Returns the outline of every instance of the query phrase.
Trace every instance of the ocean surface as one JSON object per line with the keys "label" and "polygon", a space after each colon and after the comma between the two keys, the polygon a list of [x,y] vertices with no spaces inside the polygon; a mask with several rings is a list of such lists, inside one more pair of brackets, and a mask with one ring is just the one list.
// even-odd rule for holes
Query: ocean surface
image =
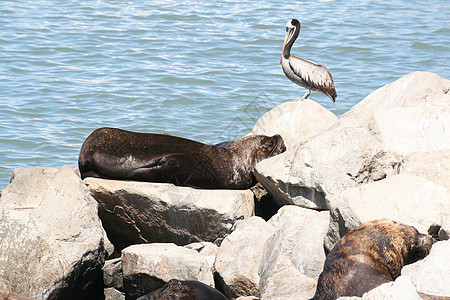
{"label": "ocean surface", "polygon": [[0,190],[7,186],[14,168],[36,166],[59,167],[66,163],[75,168],[81,144],[95,128],[109,126],[142,132],[167,133],[209,143],[237,139],[249,132],[258,118],[266,111],[286,101],[300,98],[306,90],[290,82],[283,73],[279,63],[286,23],[294,17],[302,22],[300,35],[290,52],[327,66],[332,73],[338,96],[335,104],[324,94],[313,92],[309,97],[339,116],[376,89],[413,71],[430,71],[450,80],[450,4],[449,0],[417,1],[267,1],[118,1],[0,0]]}

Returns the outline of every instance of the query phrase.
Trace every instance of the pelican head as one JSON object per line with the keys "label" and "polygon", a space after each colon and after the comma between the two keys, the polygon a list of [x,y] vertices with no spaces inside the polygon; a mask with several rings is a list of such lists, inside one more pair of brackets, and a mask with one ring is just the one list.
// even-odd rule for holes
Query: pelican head
{"label": "pelican head", "polygon": [[300,27],[300,23],[297,19],[293,19],[289,21],[288,21],[286,25],[286,32],[285,39],[283,45],[282,56],[280,60],[280,64],[282,63],[282,59],[286,45],[287,44],[289,43],[290,45],[287,49],[290,54],[290,49],[292,45],[298,36],[299,35]]}

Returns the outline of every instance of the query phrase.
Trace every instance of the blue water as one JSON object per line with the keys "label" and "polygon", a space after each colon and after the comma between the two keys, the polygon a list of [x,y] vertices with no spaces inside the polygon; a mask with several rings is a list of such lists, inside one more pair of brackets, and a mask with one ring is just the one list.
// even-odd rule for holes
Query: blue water
{"label": "blue water", "polygon": [[338,95],[335,105],[324,95],[312,92],[311,97],[339,116],[375,89],[413,71],[431,71],[450,80],[450,40],[450,1],[315,1],[286,3],[282,1],[116,1],[112,0],[86,1],[35,0],[19,1],[0,0],[0,189],[8,184],[13,168],[34,166],[57,167],[67,163],[75,168],[81,143],[96,127],[109,126],[144,132],[164,132],[209,143],[238,138],[248,133],[263,113],[281,103],[301,97],[306,90],[291,83],[283,74],[279,61],[287,21],[295,17],[303,23],[300,35],[291,53],[327,65],[333,75]]}

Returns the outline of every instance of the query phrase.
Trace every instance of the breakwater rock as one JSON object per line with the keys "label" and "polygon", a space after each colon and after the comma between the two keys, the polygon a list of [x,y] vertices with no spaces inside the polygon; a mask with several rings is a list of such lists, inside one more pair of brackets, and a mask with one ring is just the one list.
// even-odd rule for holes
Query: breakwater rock
{"label": "breakwater rock", "polygon": [[260,162],[253,172],[262,186],[248,190],[203,190],[164,184],[86,178],[83,182],[76,171],[67,166],[56,169],[38,167],[15,169],[10,183],[0,195],[0,297],[17,297],[11,299],[135,299],[163,286],[171,279],[200,282],[217,289],[230,299],[308,299],[313,296],[327,253],[348,231],[368,221],[386,218],[416,227],[420,232],[432,235],[437,239],[428,256],[416,263],[405,266],[397,279],[366,293],[361,299],[389,299],[409,296],[412,300],[431,296],[450,297],[447,281],[449,276],[450,190],[450,81],[428,72],[414,72],[375,91],[338,119],[314,101],[289,101],[263,115],[250,134],[280,134],[286,142],[287,152]]}

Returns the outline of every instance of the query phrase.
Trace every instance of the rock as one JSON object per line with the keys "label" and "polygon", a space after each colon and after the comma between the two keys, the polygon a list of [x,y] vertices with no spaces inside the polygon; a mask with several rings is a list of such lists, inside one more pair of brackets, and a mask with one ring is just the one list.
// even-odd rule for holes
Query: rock
{"label": "rock", "polygon": [[208,262],[211,267],[213,274],[214,272],[214,264],[217,254],[219,247],[216,245],[210,242],[197,242],[199,243],[194,243],[184,246],[185,248],[192,249],[196,251],[207,259]]}
{"label": "rock", "polygon": [[108,180],[95,178],[86,178],[84,181],[92,194],[99,204],[99,214],[109,238],[118,251],[132,244],[155,242],[172,242],[178,245],[185,245],[193,242],[204,241],[212,242],[229,234],[234,223],[239,220],[251,217],[254,213],[254,204],[253,193],[249,190],[206,190],[181,187],[165,183],[156,183]]}
{"label": "rock", "polygon": [[320,212],[302,208],[295,206],[284,206],[280,210],[268,223],[276,228],[275,232],[266,242],[261,265],[259,270],[260,278],[260,295],[262,299],[307,299],[313,296],[315,291],[317,277],[322,270],[325,259],[325,253],[323,247],[323,239],[327,231],[329,220],[329,213],[326,211]]}
{"label": "rock", "polygon": [[441,227],[446,219],[450,219],[450,191],[430,180],[408,173],[404,173],[392,176],[380,181],[374,182],[355,188],[346,190],[330,202],[330,210],[331,218],[330,227],[326,241],[326,246],[329,250],[338,240],[350,230],[366,222],[378,219],[391,219],[417,228],[419,232],[426,233],[434,227]]}
{"label": "rock", "polygon": [[439,240],[448,240],[450,237],[450,219],[445,219],[441,227],[439,228],[438,235]]}
{"label": "rock", "polygon": [[382,300],[399,299],[418,300],[422,300],[422,299],[416,290],[414,286],[407,277],[401,276],[394,281],[380,285],[380,286],[366,293],[361,297],[341,297],[337,300],[354,300],[358,299],[371,300]]}
{"label": "rock", "polygon": [[0,300],[33,300],[35,299],[31,298],[15,293],[11,292],[8,292],[0,291]]}
{"label": "rock", "polygon": [[374,112],[383,109],[399,107],[435,106],[448,107],[448,92],[450,89],[450,80],[445,79],[433,73],[425,72],[413,72],[395,81],[380,88],[373,92],[347,112],[342,115],[341,119],[351,118],[359,120],[362,125],[367,128],[370,120]]}
{"label": "rock", "polygon": [[430,254],[422,260],[410,265],[405,266],[402,270],[402,276],[408,276],[416,288],[418,292],[431,295],[440,296],[445,296],[450,297],[450,286],[449,282],[450,276],[450,262],[449,258],[450,250],[450,240],[435,243],[432,248]]}
{"label": "rock", "polygon": [[69,166],[65,165],[59,169],[52,169],[39,167],[15,169],[11,182],[2,192],[0,198],[0,257],[0,290],[12,291],[37,299],[95,299],[103,297],[102,268],[105,258],[104,239],[103,230],[97,212],[97,205],[85,186]]}
{"label": "rock", "polygon": [[437,183],[449,189],[450,187],[450,153],[449,148],[445,150],[440,150],[425,152],[414,152],[405,157],[399,164],[397,168],[398,173],[403,173],[405,172],[412,173]]}
{"label": "rock", "polygon": [[291,204],[308,208],[319,209],[329,209],[328,201],[330,197],[347,189],[372,181],[380,179],[395,173],[394,169],[399,159],[382,150],[380,143],[364,128],[351,120],[347,120],[338,123],[329,130],[297,145],[284,153],[261,162],[256,167],[254,173],[258,181],[273,195],[275,200],[280,206]]}
{"label": "rock", "polygon": [[255,203],[255,215],[260,217],[267,221],[277,213],[280,207],[274,200],[273,196],[258,182],[257,184],[253,186],[250,190],[254,193]]}
{"label": "rock", "polygon": [[300,271],[291,265],[281,268],[278,272],[271,274],[270,281],[266,282],[263,288],[261,288],[262,293],[261,300],[281,300],[304,299],[310,299],[314,294],[316,286],[317,280],[300,273]]}
{"label": "rock", "polygon": [[[385,150],[405,156],[416,151],[430,151],[437,150],[450,149],[450,140],[449,136],[450,128],[450,104],[446,107],[422,107],[400,108],[391,108],[374,112],[368,126],[370,131],[376,138],[380,140]],[[448,97],[448,103],[450,103],[450,94]]]}
{"label": "rock", "polygon": [[337,121],[337,117],[332,113],[316,102],[308,99],[303,100],[305,101],[296,100],[283,103],[274,108],[262,115],[260,119],[256,123],[250,134],[254,135],[261,134],[271,136],[279,133],[283,138],[287,149],[293,148],[296,144],[322,132],[326,130]]}
{"label": "rock", "polygon": [[104,265],[103,268],[103,278],[104,286],[107,287],[111,287],[119,290],[123,290],[123,272],[122,267],[121,258],[117,258],[115,259],[107,260]]}
{"label": "rock", "polygon": [[127,298],[134,299],[156,289],[161,287],[171,279],[199,281],[210,286],[214,287],[213,275],[209,264],[206,258],[194,250],[181,247],[171,243],[155,243],[153,244],[143,244],[130,246],[122,250],[122,261],[124,280],[124,288]]}
{"label": "rock", "polygon": [[267,223],[261,217],[253,217],[238,223],[235,231],[224,239],[218,252],[215,262],[215,269],[217,273],[218,283],[221,289],[228,298],[235,298],[241,296],[256,296],[259,292],[259,284],[260,278],[258,273],[262,258],[265,241],[274,233],[275,228]]}
{"label": "rock", "polygon": [[105,288],[104,290],[104,294],[105,300],[125,300],[125,295],[121,292],[113,288]]}

